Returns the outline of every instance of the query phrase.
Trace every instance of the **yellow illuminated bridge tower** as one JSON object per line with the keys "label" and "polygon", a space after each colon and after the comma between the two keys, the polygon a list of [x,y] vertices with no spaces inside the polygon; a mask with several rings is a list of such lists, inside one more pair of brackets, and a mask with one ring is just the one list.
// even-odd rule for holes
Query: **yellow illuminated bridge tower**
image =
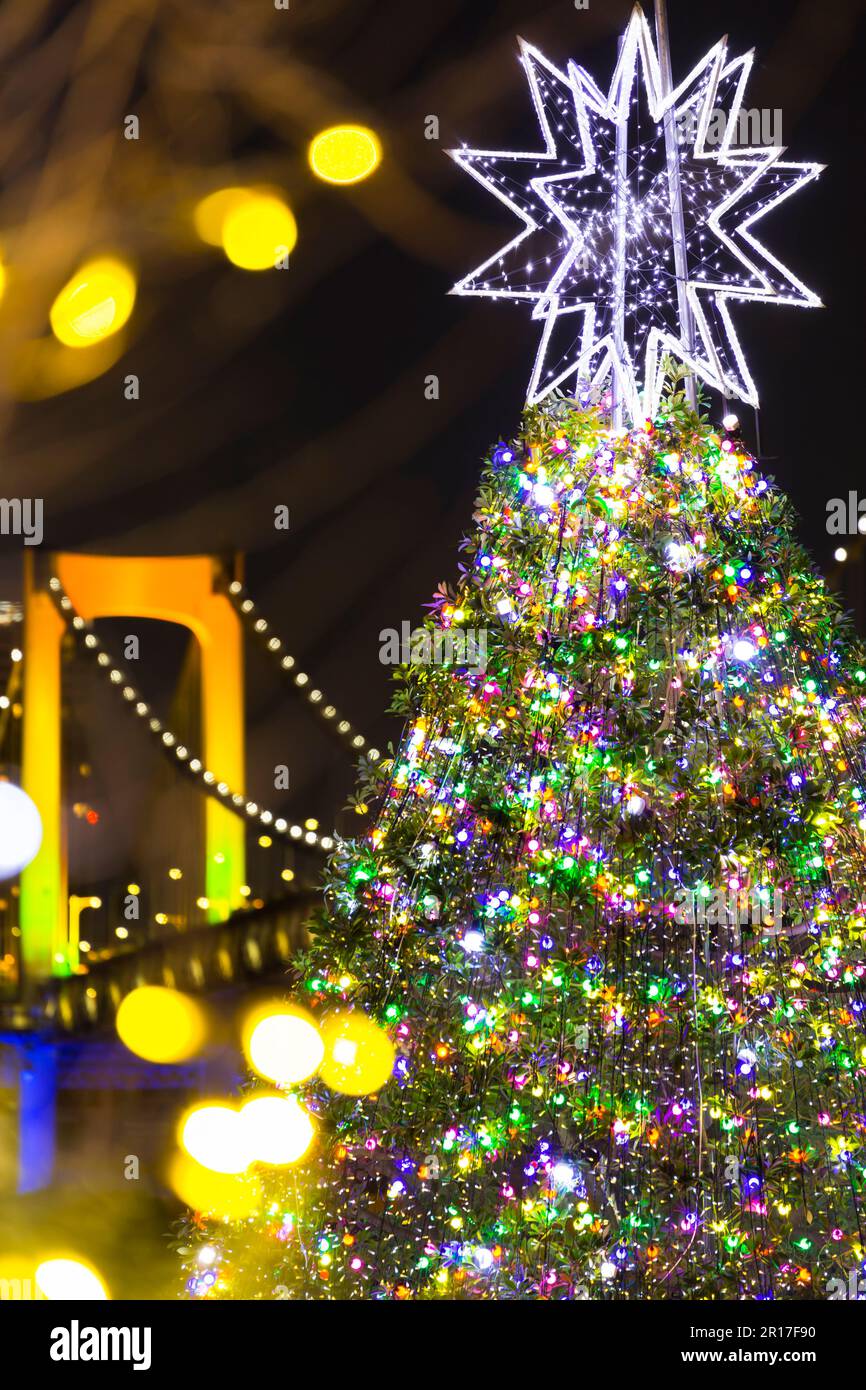
{"label": "yellow illuminated bridge tower", "polygon": [[[244,729],[243,638],[241,622],[226,591],[230,580],[224,560],[208,556],[168,557],[121,557],[64,553],[51,556],[50,572],[58,578],[76,613],[88,622],[105,617],[150,618],[186,626],[196,638],[201,656],[201,709],[205,766],[237,792],[243,793],[245,780]],[[67,856],[62,810],[61,644],[66,628],[48,586],[49,567],[38,569],[31,555],[26,556],[24,611],[24,703],[22,785],[39,809],[43,825],[43,841],[38,855],[22,874],[20,910],[22,969],[28,988],[71,969],[64,951],[68,925]],[[240,890],[245,881],[245,828],[243,819],[210,797],[205,808],[206,886],[209,919],[223,922],[243,901]]]}

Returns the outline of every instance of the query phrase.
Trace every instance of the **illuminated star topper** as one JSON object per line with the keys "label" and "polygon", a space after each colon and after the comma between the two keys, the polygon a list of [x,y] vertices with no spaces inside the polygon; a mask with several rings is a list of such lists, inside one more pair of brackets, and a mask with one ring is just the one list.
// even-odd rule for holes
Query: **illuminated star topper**
{"label": "illuminated star topper", "polygon": [[[532,405],[558,387],[598,386],[614,373],[617,393],[633,421],[655,416],[663,386],[665,357],[670,354],[721,393],[758,405],[758,396],[730,315],[731,300],[820,307],[820,300],[758,240],[753,229],[761,217],[822,171],[821,165],[787,162],[782,146],[741,144],[739,134],[754,114],[743,111],[743,97],[754,54],[729,59],[725,40],[719,41],[676,89],[666,82],[647,21],[637,6],[624,36],[609,93],[604,95],[586,71],[572,63],[563,74],[533,46],[521,41],[521,54],[546,148],[537,153],[454,149],[452,158],[515,213],[524,226],[509,243],[456,285],[451,293],[526,301],[543,329],[527,397]],[[637,78],[638,66],[643,78],[643,100]]]}

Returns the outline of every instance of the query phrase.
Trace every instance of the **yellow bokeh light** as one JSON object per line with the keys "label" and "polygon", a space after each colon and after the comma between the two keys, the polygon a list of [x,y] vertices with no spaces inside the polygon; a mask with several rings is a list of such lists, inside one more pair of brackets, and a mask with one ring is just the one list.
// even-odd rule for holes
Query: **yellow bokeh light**
{"label": "yellow bokeh light", "polygon": [[177,1153],[170,1162],[167,1176],[169,1185],[181,1201],[194,1211],[225,1222],[244,1220],[257,1210],[262,1200],[261,1182],[256,1176],[223,1174],[211,1172],[184,1153]]}
{"label": "yellow bokeh light", "polygon": [[245,1143],[253,1161],[271,1166],[284,1166],[297,1162],[308,1150],[313,1140],[315,1132],[312,1120],[294,1096],[265,1095],[255,1097],[241,1106],[240,1117]]}
{"label": "yellow bokeh light", "polygon": [[251,196],[252,189],[237,186],[220,189],[200,200],[194,209],[193,216],[196,232],[205,243],[221,247],[223,239],[223,229],[227,216]]}
{"label": "yellow bokeh light", "polygon": [[146,1060],[163,1064],[186,1061],[202,1049],[207,1035],[207,1022],[202,1006],[194,999],[178,991],[161,986],[143,986],[134,990],[123,999],[116,1016],[116,1029],[121,1040],[130,1051]]}
{"label": "yellow bokeh light", "polygon": [[382,153],[380,141],[373,131],[366,127],[355,125],[337,125],[318,134],[311,143],[309,150],[309,163],[314,173],[324,181],[340,185],[352,184],[367,178],[376,168],[381,161]]}
{"label": "yellow bokeh light", "polygon": [[27,1301],[42,1298],[41,1293],[35,1281],[35,1264],[33,1256],[17,1256],[4,1251],[0,1256],[0,1299],[11,1301]]}
{"label": "yellow bokeh light", "polygon": [[194,1106],[182,1119],[179,1129],[180,1145],[192,1159],[203,1168],[219,1174],[240,1174],[249,1166],[251,1154],[238,1110],[226,1104],[211,1103]]}
{"label": "yellow bokeh light", "polygon": [[223,221],[221,238],[224,251],[228,259],[239,268],[254,271],[272,269],[290,253],[297,241],[297,225],[292,213],[284,201],[275,194],[267,192],[252,192],[229,210]]}
{"label": "yellow bokeh light", "polygon": [[317,1070],[324,1056],[324,1043],[311,1017],[300,1010],[287,1009],[276,1011],[271,1006],[263,1015],[261,1010],[249,1020],[245,1029],[244,1049],[251,1066],[259,1075],[282,1085],[296,1084],[307,1079]]}
{"label": "yellow bokeh light", "polygon": [[325,1056],[319,1070],[321,1077],[330,1088],[343,1094],[356,1095],[370,1094],[381,1088],[389,1079],[393,1070],[395,1051],[391,1040],[380,1026],[360,1011],[333,1015],[321,1022],[320,1029],[325,1046]]}
{"label": "yellow bokeh light", "polygon": [[50,310],[50,323],[56,338],[66,346],[77,348],[90,347],[120,330],[130,317],[136,298],[136,280],[130,268],[117,258],[103,257],[89,262],[79,269],[57,296]]}
{"label": "yellow bokeh light", "polygon": [[45,1299],[52,1301],[106,1301],[109,1296],[101,1278],[93,1268],[78,1259],[61,1257],[42,1261],[36,1268],[35,1281],[39,1291]]}

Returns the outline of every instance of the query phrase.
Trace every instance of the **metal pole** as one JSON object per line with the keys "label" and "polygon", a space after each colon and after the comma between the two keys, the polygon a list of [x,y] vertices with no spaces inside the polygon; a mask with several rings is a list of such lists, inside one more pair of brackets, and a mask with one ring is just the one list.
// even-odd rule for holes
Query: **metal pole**
{"label": "metal pole", "polygon": [[[615,265],[613,307],[613,336],[616,354],[621,364],[624,356],[625,316],[625,280],[628,183],[627,178],[628,130],[629,114],[627,110],[625,120],[616,126],[615,205]],[[624,409],[621,384],[614,369],[612,375],[612,424],[614,429],[622,428]],[[620,39],[620,54],[624,44]]]}
{"label": "metal pole", "polygon": [[[684,340],[689,353],[693,355],[695,344],[695,327],[687,292],[688,269],[679,157],[675,113],[673,107],[668,107],[664,117],[664,127],[668,181],[670,198],[675,269],[679,315]],[[656,35],[661,75],[662,94],[666,99],[673,89],[669,31],[666,0],[655,0]],[[692,409],[697,409],[697,395],[694,375],[690,375],[685,382],[686,397]]]}

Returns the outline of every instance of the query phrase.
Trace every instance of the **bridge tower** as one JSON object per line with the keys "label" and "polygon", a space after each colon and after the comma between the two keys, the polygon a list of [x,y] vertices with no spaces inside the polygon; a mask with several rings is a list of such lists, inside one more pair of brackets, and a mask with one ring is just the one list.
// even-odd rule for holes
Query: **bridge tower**
{"label": "bridge tower", "polygon": [[[45,571],[25,554],[23,736],[22,785],[40,809],[44,837],[39,854],[22,874],[20,910],[22,971],[27,987],[53,975],[68,975],[71,968],[67,955],[67,845],[62,811],[61,642],[66,628],[48,588],[49,573],[58,577],[76,612],[87,621],[108,617],[160,619],[188,627],[199,644],[201,659],[202,756],[207,768],[241,794],[245,781],[244,732],[243,642],[241,623],[227,595],[230,579],[225,561],[211,556],[159,557],[124,557],[62,553],[51,556]],[[245,827],[243,818],[208,796],[205,810],[206,890],[211,921],[224,921],[243,901],[240,890],[245,880]]]}

